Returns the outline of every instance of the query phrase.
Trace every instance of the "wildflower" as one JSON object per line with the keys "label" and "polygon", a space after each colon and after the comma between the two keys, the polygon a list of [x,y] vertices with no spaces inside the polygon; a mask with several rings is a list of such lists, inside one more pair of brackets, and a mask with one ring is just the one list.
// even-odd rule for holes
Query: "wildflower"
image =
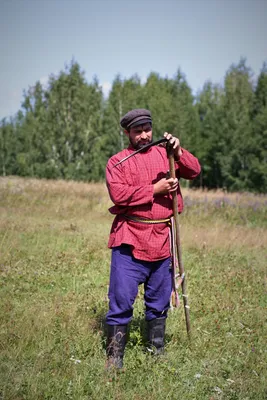
{"label": "wildflower", "polygon": [[223,393],[222,392],[222,391],[217,385],[215,388],[214,386],[214,391],[218,393],[219,394]]}
{"label": "wildflower", "polygon": [[80,364],[81,362],[81,360],[77,359],[75,359],[73,355],[72,355],[70,359],[70,360],[74,362],[74,364]]}

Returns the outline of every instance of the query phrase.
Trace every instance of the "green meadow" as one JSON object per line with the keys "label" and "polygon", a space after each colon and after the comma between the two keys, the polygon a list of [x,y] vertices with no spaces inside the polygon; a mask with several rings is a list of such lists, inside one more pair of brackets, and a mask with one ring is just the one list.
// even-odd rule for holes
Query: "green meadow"
{"label": "green meadow", "polygon": [[187,338],[183,306],[170,312],[167,322],[166,341],[166,353],[161,357],[155,358],[146,351],[143,313],[142,286],[137,298],[126,350],[124,368],[121,372],[105,371],[105,332],[104,319],[108,306],[107,294],[109,277],[110,250],[106,246],[113,217],[107,212],[111,204],[104,184],[90,184],[65,181],[52,181],[7,177],[0,180],[0,400],[64,400],[68,399],[165,400],[213,400],[217,399],[238,400],[263,400],[267,398],[267,340],[266,307],[267,281],[266,277],[267,243],[267,196],[244,193],[203,192],[184,189],[185,211],[180,217],[181,240],[184,266],[186,271],[192,333],[191,342]]}

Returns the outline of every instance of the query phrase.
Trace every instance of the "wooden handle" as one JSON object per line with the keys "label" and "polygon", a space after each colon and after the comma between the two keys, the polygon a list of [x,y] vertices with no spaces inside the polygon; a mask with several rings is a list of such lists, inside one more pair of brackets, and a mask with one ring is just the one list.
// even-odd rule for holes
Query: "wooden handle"
{"label": "wooden handle", "polygon": [[[177,255],[179,271],[180,276],[184,276],[184,268],[182,260],[182,254],[180,240],[179,218],[178,209],[178,202],[177,191],[172,193],[173,211],[175,227],[175,232],[174,232],[176,240]],[[188,300],[186,292],[186,278],[185,275],[181,285],[182,289],[183,300],[185,315],[186,323],[186,327],[189,338],[190,338],[190,324],[189,309]],[[167,143],[167,153],[169,161],[170,177],[176,178],[175,166],[173,150]]]}

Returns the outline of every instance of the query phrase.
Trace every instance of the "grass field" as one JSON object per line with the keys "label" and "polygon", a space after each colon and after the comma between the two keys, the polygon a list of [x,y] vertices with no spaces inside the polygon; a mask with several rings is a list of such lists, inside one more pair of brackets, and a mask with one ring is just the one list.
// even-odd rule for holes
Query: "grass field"
{"label": "grass field", "polygon": [[12,178],[0,178],[0,347],[0,400],[72,399],[161,400],[227,399],[232,400],[267,399],[267,353],[266,302],[267,196],[257,196],[250,194],[228,194],[184,190],[185,212],[180,217],[183,258],[187,279],[192,330],[191,344],[187,340],[183,307],[170,312],[167,322],[166,353],[162,358],[152,358],[144,349],[144,334],[142,288],[137,298],[125,358],[125,370],[120,373],[105,371],[105,336],[103,320],[108,306],[107,297],[110,251],[106,248],[112,217],[108,212],[110,203],[104,184],[91,184],[56,181]]}

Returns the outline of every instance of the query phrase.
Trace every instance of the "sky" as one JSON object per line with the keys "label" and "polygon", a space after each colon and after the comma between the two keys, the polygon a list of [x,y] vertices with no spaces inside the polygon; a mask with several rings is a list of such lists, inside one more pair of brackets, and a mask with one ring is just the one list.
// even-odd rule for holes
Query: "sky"
{"label": "sky", "polygon": [[20,109],[23,98],[23,90],[27,90],[39,80],[45,85],[50,74],[57,74],[73,59],[78,62],[85,74],[87,81],[91,82],[96,75],[106,96],[116,75],[120,74],[122,78],[128,78],[137,73],[144,83],[150,72],[154,71],[165,77],[172,78],[180,67],[194,93],[200,90],[207,80],[222,84],[227,70],[233,63],[237,64],[241,57],[245,57],[256,77],[259,73],[265,60],[267,62],[267,0],[0,0],[0,119],[14,115]]}

